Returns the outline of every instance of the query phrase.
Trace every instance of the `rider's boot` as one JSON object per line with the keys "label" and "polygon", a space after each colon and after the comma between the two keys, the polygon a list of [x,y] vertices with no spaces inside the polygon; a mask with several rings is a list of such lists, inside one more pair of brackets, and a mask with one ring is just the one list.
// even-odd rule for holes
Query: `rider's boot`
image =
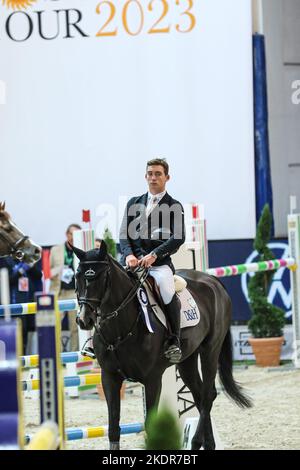
{"label": "rider's boot", "polygon": [[171,333],[167,341],[166,346],[165,355],[169,361],[174,364],[180,362],[182,354],[180,346],[180,304],[175,293],[173,297],[169,304],[165,305],[165,311],[167,319],[170,325]]}

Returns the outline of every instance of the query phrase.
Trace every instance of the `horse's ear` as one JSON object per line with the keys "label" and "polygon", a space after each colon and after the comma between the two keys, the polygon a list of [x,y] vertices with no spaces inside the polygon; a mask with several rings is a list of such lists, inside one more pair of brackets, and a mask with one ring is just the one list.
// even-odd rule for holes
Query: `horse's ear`
{"label": "horse's ear", "polygon": [[101,244],[99,250],[99,256],[102,257],[107,254],[107,246],[104,240],[101,240]]}
{"label": "horse's ear", "polygon": [[5,200],[4,202],[0,202],[0,211],[4,211],[5,209]]}
{"label": "horse's ear", "polygon": [[72,245],[70,245],[72,250],[81,262],[82,261],[84,260],[86,256],[86,252]]}

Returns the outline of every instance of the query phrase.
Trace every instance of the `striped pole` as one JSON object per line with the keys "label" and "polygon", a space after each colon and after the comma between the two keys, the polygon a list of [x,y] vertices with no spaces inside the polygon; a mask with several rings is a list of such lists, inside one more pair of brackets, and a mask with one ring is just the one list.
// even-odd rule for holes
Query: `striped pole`
{"label": "striped pole", "polygon": [[205,273],[218,277],[233,276],[253,272],[261,272],[265,271],[276,270],[284,267],[288,267],[292,269],[296,269],[297,267],[296,262],[294,258],[289,258],[285,259],[281,259],[265,261],[254,263],[236,265],[207,269]]}
{"label": "striped pole", "polygon": [[[105,426],[93,427],[71,428],[66,428],[66,440],[68,441],[85,439],[98,438],[104,437],[108,435],[108,427],[106,424]],[[144,424],[140,423],[132,423],[128,424],[120,424],[121,434],[124,435],[139,433],[144,431]],[[25,438],[26,443],[30,442],[34,438],[30,435],[26,435]]]}
{"label": "striped pole", "polygon": [[[64,388],[92,385],[97,385],[101,383],[101,374],[82,374],[84,375],[68,376],[64,377]],[[21,381],[22,385],[22,391],[27,391],[40,390],[40,379],[31,379],[29,380],[25,380]]]}
{"label": "striped pole", "polygon": [[[7,306],[10,310],[12,316],[16,315],[31,314],[35,314],[37,311],[37,306],[36,302],[30,302],[32,303],[11,304]],[[73,310],[77,310],[78,306],[76,299],[69,299],[65,300],[58,300],[58,308],[60,312],[70,311]],[[0,304],[0,317],[4,315],[4,307]]]}
{"label": "striped pole", "polygon": [[[93,363],[93,359],[90,359],[92,358],[86,356],[82,356],[80,352],[64,352],[60,354],[62,364],[86,362]],[[25,368],[35,368],[39,366],[39,356],[37,355],[30,355],[28,356],[21,356],[20,358],[22,367]]]}

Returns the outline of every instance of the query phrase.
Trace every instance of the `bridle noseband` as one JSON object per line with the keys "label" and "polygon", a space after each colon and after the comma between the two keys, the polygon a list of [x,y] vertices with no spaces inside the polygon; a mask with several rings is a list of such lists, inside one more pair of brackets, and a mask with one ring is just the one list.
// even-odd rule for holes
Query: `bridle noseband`
{"label": "bridle noseband", "polygon": [[[25,253],[21,250],[19,248],[25,241],[29,239],[29,237],[25,235],[22,235],[21,238],[14,243],[11,242],[9,238],[5,234],[5,229],[3,229],[4,231],[3,233],[0,229],[0,239],[5,242],[8,246],[10,250],[8,254],[9,255],[11,255],[20,261],[24,258]],[[5,255],[0,255],[3,256]]]}

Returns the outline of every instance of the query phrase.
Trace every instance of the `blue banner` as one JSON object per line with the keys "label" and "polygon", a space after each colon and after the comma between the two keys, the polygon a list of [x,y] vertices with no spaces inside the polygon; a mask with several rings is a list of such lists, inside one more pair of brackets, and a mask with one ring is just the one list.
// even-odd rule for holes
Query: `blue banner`
{"label": "blue banner", "polygon": [[[254,69],[253,73],[254,77],[254,114],[255,136],[255,167],[256,189],[256,220],[259,220],[264,205],[268,202],[272,215],[273,213],[273,201],[270,163],[268,125],[268,111],[267,88],[266,67],[265,44],[264,36],[256,33],[253,37],[253,55]],[[272,228],[272,235],[274,235],[274,225]]]}

